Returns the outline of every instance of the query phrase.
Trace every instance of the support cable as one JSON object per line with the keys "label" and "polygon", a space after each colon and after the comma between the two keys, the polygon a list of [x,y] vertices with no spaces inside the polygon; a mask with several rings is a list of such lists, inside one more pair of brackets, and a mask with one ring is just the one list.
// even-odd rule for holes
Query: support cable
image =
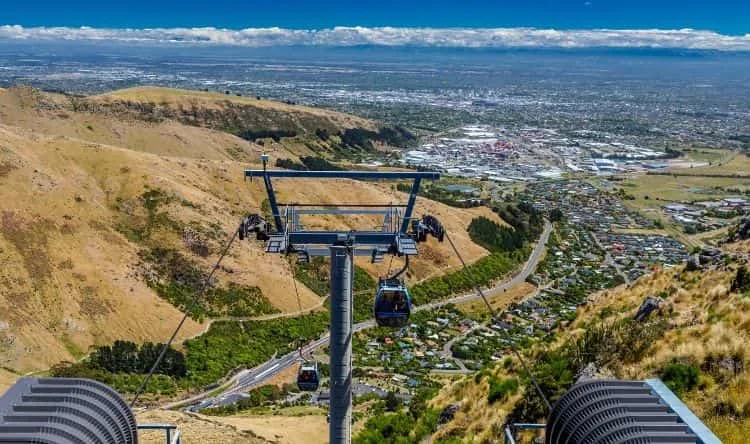
{"label": "support cable", "polygon": [[[301,299],[296,280],[294,263],[290,260],[289,262],[291,275],[292,280],[296,296],[298,307],[298,312],[300,316],[304,316],[302,310]],[[301,343],[298,348],[299,356],[303,361],[307,362],[303,354],[303,346]]]}
{"label": "support cable", "polygon": [[[515,345],[511,337],[505,329],[501,329],[513,352],[522,365],[526,373],[532,382],[537,392],[544,402],[549,412],[551,412],[552,408],[551,404],[545,395],[524,359]],[[446,230],[445,236],[462,265],[477,292],[481,297],[488,309],[492,317],[493,321],[497,321],[497,315],[481,288],[476,282],[470,272],[468,267],[454,243]]]}
{"label": "support cable", "polygon": [[390,274],[392,267],[393,262],[395,255],[391,255],[390,258],[388,269],[386,275],[386,276],[390,275]]}
{"label": "support cable", "polygon": [[156,369],[161,362],[174,339],[181,328],[201,297],[209,287],[212,278],[214,274],[227,254],[231,246],[237,238],[239,230],[234,230],[233,234],[223,250],[217,261],[203,282],[202,286],[195,295],[187,308],[183,317],[172,334],[167,342],[163,347],[159,355],[146,376],[137,390],[130,404],[130,408],[132,409],[140,396],[143,392]]}
{"label": "support cable", "polygon": [[[409,255],[404,255],[405,259],[403,267],[392,275],[388,276],[387,279],[394,279],[398,278],[408,270],[409,266]],[[389,274],[390,272],[390,266],[389,268]]]}

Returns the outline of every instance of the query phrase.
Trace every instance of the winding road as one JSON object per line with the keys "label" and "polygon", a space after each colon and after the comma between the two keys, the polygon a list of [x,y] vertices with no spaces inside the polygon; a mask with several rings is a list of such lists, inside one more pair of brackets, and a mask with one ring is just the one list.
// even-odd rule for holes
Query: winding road
{"label": "winding road", "polygon": [[[302,359],[298,351],[293,351],[282,356],[273,358],[251,369],[242,370],[234,376],[223,386],[227,387],[216,394],[217,389],[196,395],[190,398],[168,404],[160,407],[167,409],[190,404],[194,404],[199,401],[212,402],[219,400],[229,395],[244,392],[267,381],[284,370],[294,365]],[[545,227],[530,256],[520,271],[515,274],[509,279],[501,282],[484,292],[487,297],[506,290],[524,282],[533,272],[541,258],[552,229],[552,225],[549,221],[545,221]],[[451,298],[428,303],[414,307],[413,311],[432,310],[450,304],[458,304],[471,301],[481,297],[475,291]],[[307,344],[303,349],[303,354],[310,354],[317,349],[326,345],[330,335],[327,333],[318,339]],[[353,328],[355,332],[374,327],[374,319],[354,324]]]}

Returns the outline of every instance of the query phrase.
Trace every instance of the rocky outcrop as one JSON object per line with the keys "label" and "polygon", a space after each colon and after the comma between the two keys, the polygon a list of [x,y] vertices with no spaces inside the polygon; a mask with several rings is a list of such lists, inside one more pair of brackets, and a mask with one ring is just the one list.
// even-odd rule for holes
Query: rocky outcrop
{"label": "rocky outcrop", "polygon": [[445,424],[451,421],[460,408],[460,404],[450,404],[443,409],[438,419],[438,424]]}
{"label": "rocky outcrop", "polygon": [[660,308],[664,302],[662,298],[654,296],[648,296],[642,303],[637,312],[634,318],[634,320],[638,322],[642,322],[646,320],[650,315],[654,311]]}

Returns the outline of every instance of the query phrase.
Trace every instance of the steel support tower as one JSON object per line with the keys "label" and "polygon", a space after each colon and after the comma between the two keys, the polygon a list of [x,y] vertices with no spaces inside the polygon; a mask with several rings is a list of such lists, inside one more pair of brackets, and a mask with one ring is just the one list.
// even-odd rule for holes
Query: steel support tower
{"label": "steel support tower", "polygon": [[330,314],[330,414],[329,443],[349,443],[351,439],[352,413],[352,372],[353,308],[352,288],[353,272],[353,249],[354,239],[344,234],[338,242],[330,247],[331,273]]}
{"label": "steel support tower", "polygon": [[[415,238],[407,233],[411,220],[416,199],[422,179],[439,180],[439,173],[429,172],[332,171],[304,171],[270,170],[266,168],[267,157],[263,156],[263,170],[245,170],[245,178],[262,177],[267,192],[273,226],[264,236],[267,240],[266,252],[287,254],[296,253],[301,258],[308,259],[313,256],[329,256],[331,281],[330,306],[330,414],[329,440],[331,444],[349,444],[351,440],[352,414],[352,365],[353,309],[352,286],[354,271],[354,256],[369,256],[373,262],[380,262],[385,254],[402,256],[418,254]],[[364,203],[360,204],[329,204],[289,203],[282,214],[272,183],[272,178],[383,180],[413,180],[410,194],[406,205]],[[307,231],[300,221],[300,215],[313,215],[318,214],[350,215],[355,214],[383,214],[383,223],[378,229],[361,231]],[[309,207],[319,207],[312,211]]]}

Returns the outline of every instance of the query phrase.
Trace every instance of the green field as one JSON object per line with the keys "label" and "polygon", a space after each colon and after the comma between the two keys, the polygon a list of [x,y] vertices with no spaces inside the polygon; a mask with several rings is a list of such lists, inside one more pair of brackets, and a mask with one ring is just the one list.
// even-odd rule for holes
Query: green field
{"label": "green field", "polygon": [[716,165],[724,163],[731,159],[734,153],[731,151],[726,150],[704,149],[697,149],[689,151],[684,151],[686,159],[698,162],[707,162],[712,165]]}
{"label": "green field", "polygon": [[687,159],[704,162],[711,162],[710,166],[673,170],[679,174],[699,175],[704,174],[710,175],[715,174],[737,175],[750,177],[750,156],[746,154],[720,150],[702,150],[686,153]]}
{"label": "green field", "polygon": [[[687,202],[712,201],[739,196],[750,190],[750,178],[710,177],[696,175],[655,175],[640,174],[627,176],[623,181],[611,181],[598,177],[590,178],[589,182],[601,190],[610,191],[623,190],[628,198],[623,202],[650,219],[661,220],[664,226],[663,230],[658,230],[662,234],[669,234],[690,247],[700,246],[710,240],[710,235],[687,235],[682,226],[674,222],[662,209],[665,205],[676,202]],[[729,174],[747,162],[745,155],[738,155],[730,160],[727,165],[711,168],[712,174]],[[679,174],[683,172],[700,170],[696,169],[681,169]]]}
{"label": "green field", "polygon": [[725,191],[729,189],[750,190],[750,178],[728,178],[695,176],[647,175],[630,176],[625,182],[616,183],[616,186],[624,187],[627,193],[636,198],[626,202],[639,209],[660,208],[668,202],[679,201],[686,201],[690,202],[708,200],[714,200],[737,195],[737,193]]}

